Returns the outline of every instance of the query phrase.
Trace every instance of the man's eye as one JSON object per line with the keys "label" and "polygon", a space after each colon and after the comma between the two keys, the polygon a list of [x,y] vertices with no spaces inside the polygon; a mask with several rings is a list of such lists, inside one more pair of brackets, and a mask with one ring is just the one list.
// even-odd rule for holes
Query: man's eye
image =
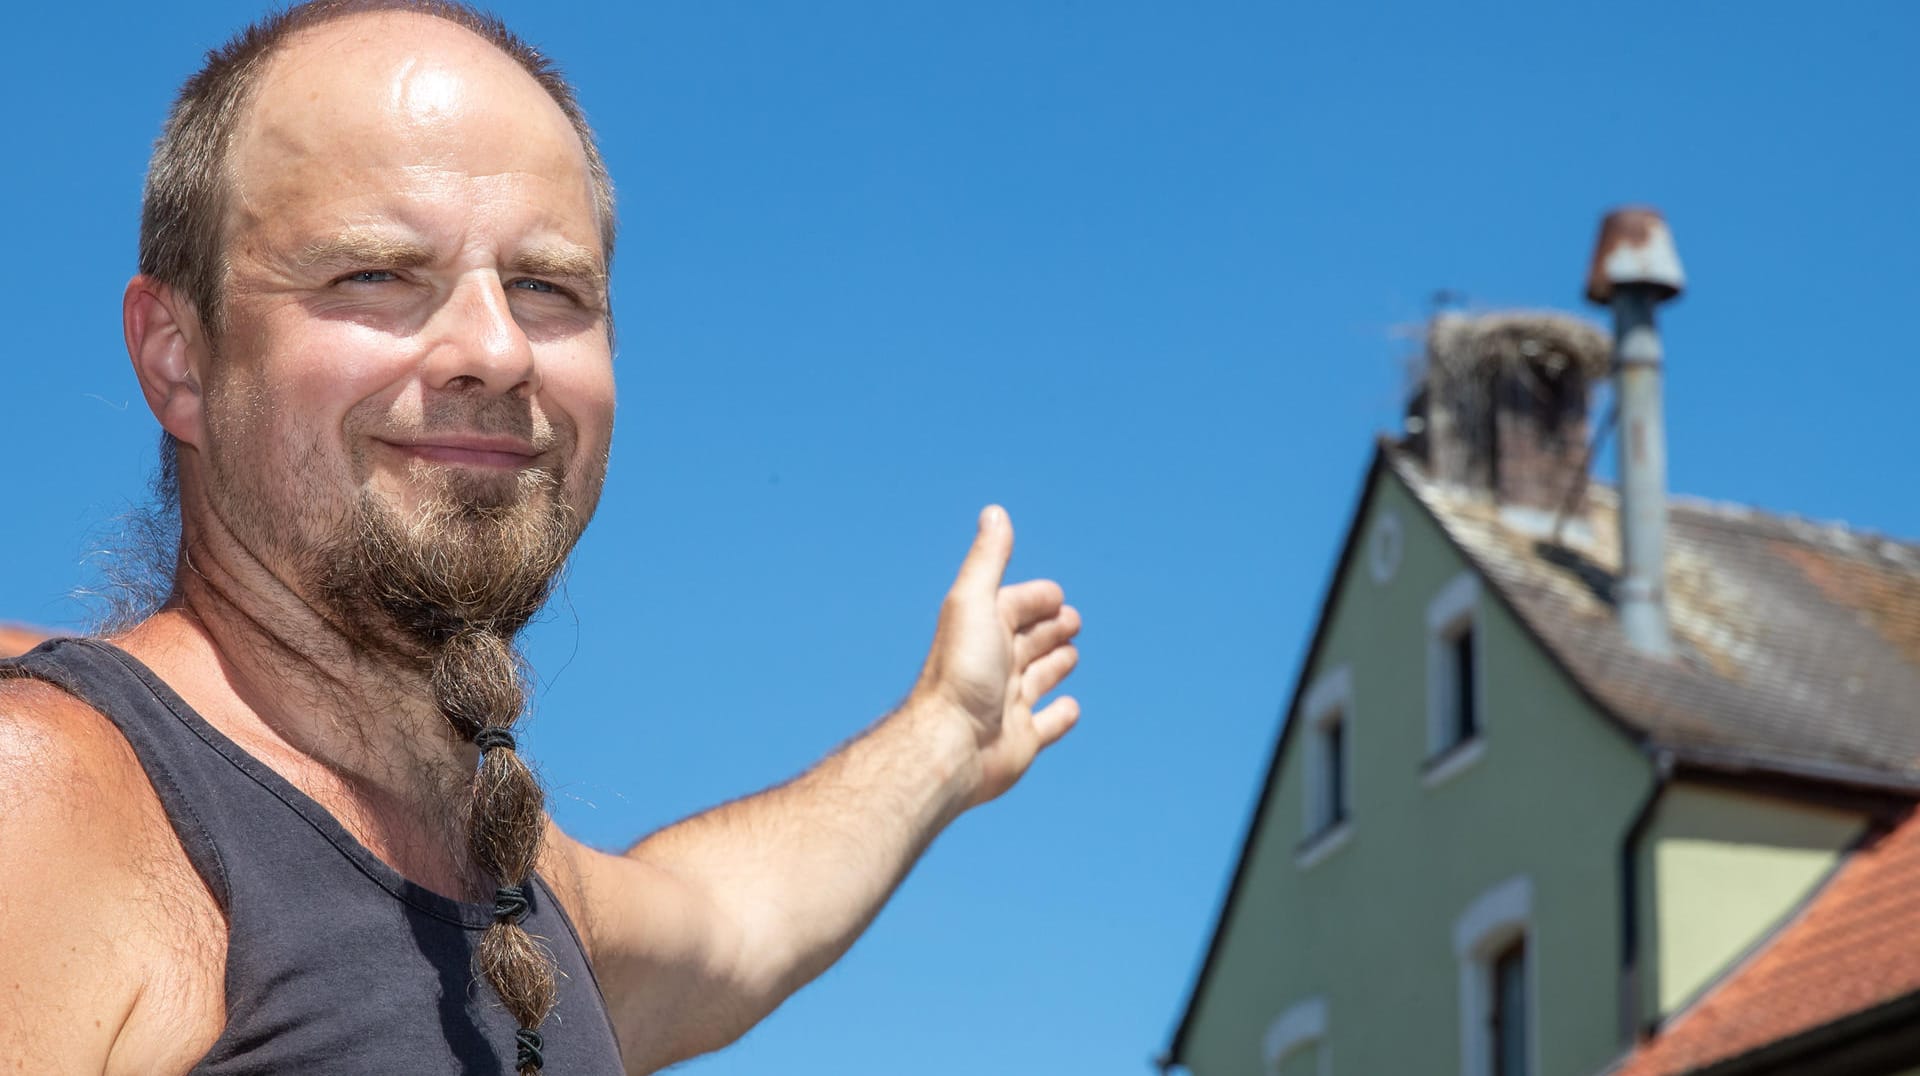
{"label": "man's eye", "polygon": [[364,283],[370,284],[387,282],[397,279],[393,272],[384,270],[363,270],[348,274],[341,278],[339,282]]}
{"label": "man's eye", "polygon": [[525,278],[520,278],[511,282],[510,287],[517,289],[549,294],[567,294],[564,289],[550,282],[537,279]]}

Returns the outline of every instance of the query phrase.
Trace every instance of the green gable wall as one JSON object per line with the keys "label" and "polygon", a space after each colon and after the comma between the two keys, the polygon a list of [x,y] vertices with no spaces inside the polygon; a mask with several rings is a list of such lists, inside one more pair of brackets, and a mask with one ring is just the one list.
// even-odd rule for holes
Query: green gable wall
{"label": "green gable wall", "polygon": [[[1452,942],[1455,921],[1474,899],[1517,873],[1530,875],[1537,1059],[1541,1076],[1589,1076],[1618,1054],[1619,844],[1653,784],[1651,765],[1556,670],[1483,582],[1479,601],[1486,750],[1477,763],[1436,788],[1425,788],[1427,604],[1468,566],[1422,507],[1387,470],[1375,468],[1373,490],[1305,681],[1344,663],[1354,677],[1350,840],[1307,871],[1295,864],[1302,836],[1304,735],[1289,736],[1234,905],[1189,1018],[1182,1059],[1196,1076],[1263,1076],[1262,1038],[1276,1016],[1306,996],[1326,996],[1332,1073],[1451,1073],[1459,1071],[1459,967]],[[1397,514],[1405,541],[1400,565],[1387,584],[1376,583],[1368,569],[1367,540],[1378,516]]]}
{"label": "green gable wall", "polygon": [[1323,1076],[1319,1051],[1317,1047],[1307,1047],[1291,1054],[1283,1060],[1278,1069],[1277,1076]]}
{"label": "green gable wall", "polygon": [[1666,1015],[1680,1009],[1801,904],[1825,879],[1864,830],[1868,820],[1857,813],[1782,801],[1739,791],[1680,784],[1668,788],[1641,845],[1642,907],[1651,910],[1641,960],[1652,973],[1645,978],[1644,1012]]}

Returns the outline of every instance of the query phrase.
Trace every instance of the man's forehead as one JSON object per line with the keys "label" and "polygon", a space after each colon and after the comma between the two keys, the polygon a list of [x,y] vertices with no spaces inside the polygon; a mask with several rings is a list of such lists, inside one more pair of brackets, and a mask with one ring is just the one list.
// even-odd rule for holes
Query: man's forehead
{"label": "man's forehead", "polygon": [[234,150],[237,165],[254,155],[317,154],[337,161],[399,150],[430,166],[436,157],[464,149],[503,151],[518,146],[555,155],[585,171],[585,153],[569,120],[543,88],[517,62],[474,33],[444,20],[412,12],[376,12],[344,17],[298,33],[276,52],[261,80]]}
{"label": "man's forehead", "polygon": [[402,214],[418,225],[434,207],[468,213],[489,191],[518,190],[533,215],[528,224],[598,248],[600,224],[585,147],[571,122],[542,86],[513,59],[467,29],[425,15],[388,12],[354,16],[301,32],[272,60],[231,151],[229,226],[237,240],[264,224],[275,247],[290,239],[305,242],[352,223]]}
{"label": "man's forehead", "polygon": [[415,11],[375,11],[342,16],[299,30],[276,48],[263,82],[311,82],[314,76],[351,74],[392,67],[396,60],[412,68],[461,65],[518,73],[530,88],[537,85],[512,58],[478,34],[451,21]]}

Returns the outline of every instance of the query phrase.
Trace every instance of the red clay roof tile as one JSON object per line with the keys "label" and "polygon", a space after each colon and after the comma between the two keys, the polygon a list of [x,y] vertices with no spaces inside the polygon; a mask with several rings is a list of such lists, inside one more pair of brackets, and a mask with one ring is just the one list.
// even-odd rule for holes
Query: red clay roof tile
{"label": "red clay roof tile", "polygon": [[1916,812],[1876,843],[1853,854],[1801,913],[1718,985],[1631,1053],[1611,1076],[1674,1076],[1736,1057],[1920,991],[1920,812]]}

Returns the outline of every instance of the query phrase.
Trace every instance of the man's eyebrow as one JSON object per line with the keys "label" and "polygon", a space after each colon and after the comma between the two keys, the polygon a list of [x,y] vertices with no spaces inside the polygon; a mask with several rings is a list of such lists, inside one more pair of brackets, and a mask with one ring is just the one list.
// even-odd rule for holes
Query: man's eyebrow
{"label": "man's eyebrow", "polygon": [[569,243],[539,245],[519,251],[510,259],[508,268],[510,272],[573,280],[593,285],[597,289],[604,289],[608,277],[602,259],[590,249]]}
{"label": "man's eyebrow", "polygon": [[[348,231],[308,243],[299,250],[298,261],[301,266],[339,267],[358,266],[398,269],[417,268],[433,264],[437,260],[430,247],[415,241],[378,232]],[[608,282],[604,261],[592,249],[572,243],[545,243],[517,251],[506,266],[509,273],[533,275],[570,281],[603,293]]]}
{"label": "man's eyebrow", "polygon": [[432,251],[422,244],[406,239],[375,233],[350,231],[311,242],[300,249],[298,260],[302,266],[364,265],[385,268],[415,268],[430,264],[435,260]]}

